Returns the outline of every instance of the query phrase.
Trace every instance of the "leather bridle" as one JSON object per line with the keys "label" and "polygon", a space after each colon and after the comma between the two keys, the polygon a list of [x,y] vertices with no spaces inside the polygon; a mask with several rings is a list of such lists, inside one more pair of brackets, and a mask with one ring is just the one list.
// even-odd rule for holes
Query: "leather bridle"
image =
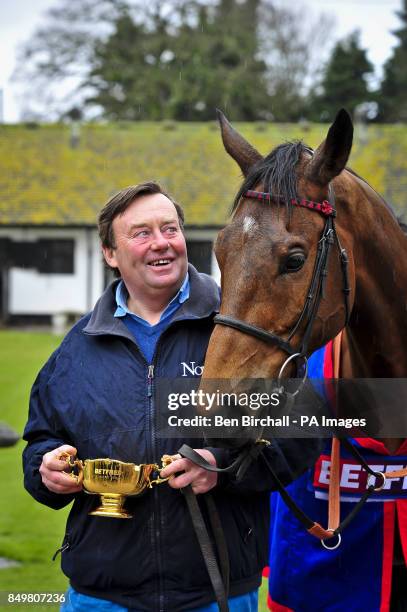
{"label": "leather bridle", "polygon": [[[214,323],[232,328],[256,338],[266,343],[279,348],[287,353],[291,359],[295,358],[298,371],[300,359],[307,357],[309,343],[314,323],[321,301],[324,296],[325,286],[328,270],[328,264],[331,247],[335,242],[338,249],[343,281],[342,289],[344,296],[345,314],[344,327],[348,324],[350,313],[349,297],[350,291],[348,269],[348,258],[347,253],[340,243],[335,224],[336,211],[334,203],[335,199],[333,188],[329,186],[329,201],[325,200],[321,203],[305,199],[292,199],[290,204],[318,212],[325,217],[325,224],[319,241],[311,280],[303,308],[297,321],[285,339],[262,328],[227,315],[220,314],[214,317]],[[260,200],[264,203],[270,203],[281,198],[270,193],[247,190],[242,197]],[[301,344],[298,348],[292,346],[291,341],[301,326],[305,326]]]}

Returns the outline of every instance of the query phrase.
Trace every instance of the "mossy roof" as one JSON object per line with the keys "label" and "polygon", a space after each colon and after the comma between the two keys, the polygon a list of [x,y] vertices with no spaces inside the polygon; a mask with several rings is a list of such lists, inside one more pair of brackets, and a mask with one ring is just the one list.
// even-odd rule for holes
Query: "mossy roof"
{"label": "mossy roof", "polygon": [[[0,186],[2,195],[0,205],[0,225],[93,225],[101,207],[110,196],[123,187],[152,179],[159,181],[185,208],[187,226],[223,226],[227,220],[230,205],[241,181],[240,170],[224,151],[218,127],[215,123],[144,123],[93,124],[81,126],[77,147],[71,145],[71,127],[66,125],[0,126]],[[349,165],[362,176],[400,212],[407,211],[407,199],[406,156],[407,126],[370,126],[356,131],[356,137]],[[314,148],[325,138],[328,125],[241,123],[234,126],[265,155],[279,143],[299,138]]]}

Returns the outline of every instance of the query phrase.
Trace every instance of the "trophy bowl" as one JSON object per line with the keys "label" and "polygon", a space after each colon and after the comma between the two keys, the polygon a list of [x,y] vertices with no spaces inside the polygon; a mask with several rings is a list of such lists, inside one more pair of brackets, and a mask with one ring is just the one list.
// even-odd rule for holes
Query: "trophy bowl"
{"label": "trophy bowl", "polygon": [[139,495],[155,484],[166,482],[169,478],[151,478],[152,474],[162,469],[171,462],[172,458],[166,454],[162,459],[162,466],[155,464],[137,464],[123,462],[119,460],[107,458],[76,460],[72,461],[72,457],[64,455],[71,468],[76,466],[79,475],[70,472],[71,476],[76,479],[78,483],[82,482],[85,493],[96,495],[100,495],[100,505],[89,515],[126,519],[133,517],[123,508],[126,497]]}

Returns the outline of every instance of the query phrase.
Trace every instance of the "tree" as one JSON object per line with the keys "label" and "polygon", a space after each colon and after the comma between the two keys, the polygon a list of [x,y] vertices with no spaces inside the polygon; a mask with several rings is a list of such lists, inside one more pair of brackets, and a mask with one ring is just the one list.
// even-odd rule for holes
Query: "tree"
{"label": "tree", "polygon": [[169,76],[165,73],[166,65],[162,60],[165,52],[169,53],[169,37],[166,32],[164,23],[153,32],[149,32],[144,24],[136,24],[127,11],[118,17],[113,24],[114,30],[106,41],[97,40],[90,61],[91,66],[87,83],[96,93],[85,100],[87,105],[94,104],[102,108],[104,116],[111,119],[160,119],[165,117],[171,89]]}
{"label": "tree", "polygon": [[59,5],[48,13],[46,22],[21,50],[18,71],[19,80],[25,82],[30,106],[26,114],[33,113],[33,101],[40,102],[37,107],[48,120],[68,116],[72,108],[82,108],[85,118],[96,114],[109,119],[149,119],[204,120],[213,119],[215,107],[221,107],[234,120],[249,120],[273,118],[279,120],[296,120],[303,114],[304,100],[312,68],[312,49],[327,32],[320,20],[309,24],[310,28],[320,34],[311,36],[302,19],[298,21],[296,9],[276,8],[271,0],[169,0],[71,0],[59,0]]}
{"label": "tree", "polygon": [[344,107],[351,113],[355,112],[356,107],[371,100],[375,97],[368,90],[368,77],[373,71],[373,66],[366,56],[366,50],[360,47],[359,32],[356,31],[335,45],[322,78],[321,87],[321,93],[313,98],[310,107],[310,112],[315,119],[330,120],[340,107]]}
{"label": "tree", "polygon": [[31,38],[19,48],[17,59],[17,67],[14,73],[14,79],[20,83],[24,92],[23,118],[28,118],[54,120],[70,112],[72,108],[82,107],[85,94],[84,87],[95,44],[111,30],[111,23],[123,12],[123,2],[119,0],[60,0],[59,4],[45,13],[43,25],[36,30]]}
{"label": "tree", "polygon": [[258,35],[260,42],[261,55],[267,66],[266,74],[271,103],[269,110],[270,118],[279,121],[292,121],[300,119],[307,114],[307,100],[313,88],[318,77],[320,68],[327,51],[327,45],[333,25],[332,18],[324,14],[314,15],[307,6],[297,6],[293,8],[285,6],[276,6],[274,0],[263,0],[260,6]]}
{"label": "tree", "polygon": [[175,29],[172,22],[157,15],[150,32],[142,25],[136,25],[129,14],[123,15],[114,23],[114,31],[105,42],[99,43],[95,49],[90,82],[98,91],[91,101],[103,106],[105,115],[111,118],[199,120],[213,119],[216,106],[228,109],[232,119],[251,120],[266,112],[269,101],[264,77],[265,63],[257,58],[258,46],[255,30],[245,27],[249,22],[255,26],[258,0],[248,0],[238,3],[227,0],[222,0],[217,6],[211,8],[192,2],[183,5],[177,20],[179,24]]}
{"label": "tree", "polygon": [[392,33],[398,38],[398,45],[394,50],[393,54],[386,63],[384,67],[384,76],[379,93],[379,120],[387,122],[402,121],[407,122],[407,0],[404,0],[402,11],[396,11],[403,25],[400,28]]}

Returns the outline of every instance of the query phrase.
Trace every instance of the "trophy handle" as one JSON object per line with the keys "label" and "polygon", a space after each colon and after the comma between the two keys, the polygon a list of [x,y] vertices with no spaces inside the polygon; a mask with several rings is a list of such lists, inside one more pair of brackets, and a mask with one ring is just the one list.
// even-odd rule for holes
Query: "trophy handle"
{"label": "trophy handle", "polygon": [[[72,478],[76,483],[78,485],[82,484],[83,480],[83,462],[78,459],[74,459],[73,456],[66,452],[62,452],[58,457],[59,460],[65,460],[67,464],[70,469],[70,471],[63,470],[62,473],[66,474]],[[74,468],[76,468],[78,473],[73,472]]]}
{"label": "trophy handle", "polygon": [[[153,464],[153,467],[155,471],[159,471],[163,469],[175,460],[174,459],[173,457],[169,455],[163,455],[161,459],[161,467],[157,464]],[[168,481],[174,477],[174,473],[168,477],[164,478],[159,477],[153,480],[149,480],[149,487],[151,488],[153,484],[160,484],[164,483]]]}

